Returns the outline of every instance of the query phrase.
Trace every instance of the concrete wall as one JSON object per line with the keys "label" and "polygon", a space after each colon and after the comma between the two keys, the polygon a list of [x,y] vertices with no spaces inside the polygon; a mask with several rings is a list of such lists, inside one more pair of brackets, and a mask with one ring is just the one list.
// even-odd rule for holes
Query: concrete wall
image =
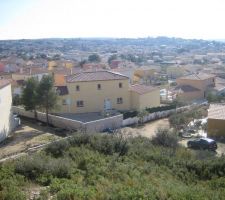
{"label": "concrete wall", "polygon": [[[144,124],[146,122],[155,120],[167,117],[177,112],[178,113],[182,112],[186,110],[188,110],[192,108],[192,106],[185,106],[180,108],[164,111],[158,112],[157,112],[146,115],[143,120]],[[132,117],[134,118],[130,118],[123,120],[123,126],[127,126],[131,125],[136,124],[139,122],[139,118],[137,117]]]}
{"label": "concrete wall", "polygon": [[0,89],[0,118],[1,116],[0,123],[0,141],[4,140],[6,138],[13,128],[13,118],[11,110],[12,100],[11,88],[11,84],[8,85]]}
{"label": "concrete wall", "polygon": [[[80,130],[81,131],[94,133],[95,132],[100,132],[107,128],[118,128],[122,126],[123,117],[122,113],[121,115],[118,115],[102,119],[84,123],[80,121],[70,119],[53,115],[49,115],[49,123],[57,127],[68,129]],[[34,112],[29,111],[25,111],[22,107],[13,107],[13,112],[26,117],[30,118],[34,118]],[[37,119],[43,122],[46,122],[46,117],[45,113],[39,112],[37,112]]]}
{"label": "concrete wall", "polygon": [[218,137],[222,136],[225,137],[225,120],[214,119],[210,119],[209,117],[207,126],[207,133],[209,137]]}

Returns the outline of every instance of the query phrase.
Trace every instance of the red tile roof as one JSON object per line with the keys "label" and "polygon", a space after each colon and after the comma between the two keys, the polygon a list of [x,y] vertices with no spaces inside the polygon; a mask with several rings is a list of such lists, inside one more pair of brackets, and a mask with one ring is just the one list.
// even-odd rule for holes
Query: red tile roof
{"label": "red tile roof", "polygon": [[196,88],[189,85],[180,85],[182,86],[178,86],[174,88],[174,91],[183,92],[193,92],[200,91],[200,90]]}
{"label": "red tile roof", "polygon": [[83,72],[79,73],[69,76],[67,76],[67,82],[76,82],[93,81],[99,81],[116,80],[120,80],[129,79],[128,77],[121,74],[108,71],[94,71],[92,72]]}
{"label": "red tile roof", "polygon": [[11,82],[9,80],[1,79],[0,82],[0,89],[1,89],[10,84]]}
{"label": "red tile roof", "polygon": [[183,77],[179,78],[182,79],[197,80],[205,80],[206,79],[215,77],[215,75],[211,74],[200,73],[198,74],[193,74]]}
{"label": "red tile roof", "polygon": [[156,87],[148,86],[140,84],[134,84],[136,85],[131,85],[130,88],[130,90],[137,93],[141,95],[144,94],[148,93],[157,89],[159,88]]}

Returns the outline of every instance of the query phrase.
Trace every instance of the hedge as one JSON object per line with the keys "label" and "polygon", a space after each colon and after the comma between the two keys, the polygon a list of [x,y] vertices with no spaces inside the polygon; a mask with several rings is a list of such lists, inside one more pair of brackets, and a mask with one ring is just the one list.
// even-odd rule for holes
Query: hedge
{"label": "hedge", "polygon": [[[171,110],[176,108],[176,105],[170,105],[166,106],[162,106],[149,108],[144,109],[149,113],[160,112],[162,111]],[[128,112],[123,112],[123,119],[132,118],[137,116],[138,115],[138,111],[126,111]]]}

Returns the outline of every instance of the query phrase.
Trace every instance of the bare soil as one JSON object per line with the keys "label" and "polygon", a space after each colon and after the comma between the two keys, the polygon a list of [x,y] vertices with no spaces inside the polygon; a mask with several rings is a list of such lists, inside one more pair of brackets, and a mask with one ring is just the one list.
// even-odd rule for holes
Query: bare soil
{"label": "bare soil", "polygon": [[168,118],[164,118],[164,119],[157,120],[153,122],[145,123],[144,125],[135,127],[126,127],[121,129],[121,133],[125,136],[135,137],[136,136],[142,136],[150,138],[152,138],[155,134],[159,127],[160,128],[168,128],[170,127],[169,123]]}
{"label": "bare soil", "polygon": [[15,130],[6,140],[1,143],[0,144],[0,159],[11,155],[25,151],[29,148],[41,145],[60,138],[59,136],[55,135],[54,130],[50,127],[42,126],[37,123],[37,122],[22,120],[22,125]]}

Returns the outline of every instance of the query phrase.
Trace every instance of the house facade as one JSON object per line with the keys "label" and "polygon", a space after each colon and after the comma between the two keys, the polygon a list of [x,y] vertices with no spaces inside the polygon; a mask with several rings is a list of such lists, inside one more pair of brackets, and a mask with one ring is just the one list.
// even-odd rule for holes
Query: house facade
{"label": "house facade", "polygon": [[5,80],[0,80],[0,113],[1,118],[0,123],[0,141],[3,141],[8,135],[11,131],[13,126],[13,118],[11,110],[12,100],[11,89],[11,85],[9,81]]}
{"label": "house facade", "polygon": [[137,84],[135,85],[131,85],[130,88],[130,109],[135,110],[142,110],[146,108],[155,107],[161,106],[160,105],[160,92],[159,88],[143,85]]}
{"label": "house facade", "polygon": [[209,89],[215,87],[215,75],[205,74],[199,73],[201,74],[194,74],[187,76],[179,78],[176,81],[178,85],[175,89],[175,91],[177,95],[179,98],[184,100],[191,101],[199,99],[202,99],[206,98],[207,92]]}
{"label": "house facade", "polygon": [[79,73],[66,77],[66,84],[64,89],[62,89],[62,86],[56,86],[60,96],[60,108],[58,112],[65,113],[78,113],[101,112],[105,112],[111,110],[118,110],[122,111],[126,110],[135,109],[139,110],[148,107],[154,107],[160,105],[160,97],[158,88],[154,88],[150,86],[138,85],[134,86],[130,86],[128,77],[120,74],[107,71],[97,71],[95,72],[85,72]]}

